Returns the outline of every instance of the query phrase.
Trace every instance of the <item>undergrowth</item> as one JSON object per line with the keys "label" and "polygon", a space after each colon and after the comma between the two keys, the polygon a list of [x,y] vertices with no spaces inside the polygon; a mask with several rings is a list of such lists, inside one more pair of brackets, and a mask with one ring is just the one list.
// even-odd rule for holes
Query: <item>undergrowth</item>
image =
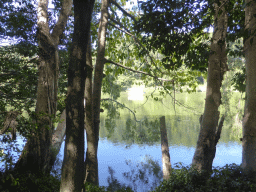
{"label": "undergrowth", "polygon": [[[235,164],[227,165],[223,167],[215,167],[208,178],[204,175],[200,174],[195,170],[188,166],[184,166],[180,163],[175,165],[172,171],[170,178],[161,182],[152,192],[212,192],[230,192],[228,191],[237,192],[250,192],[256,191],[256,184],[255,180],[251,176],[247,176],[243,175],[241,167]],[[46,176],[42,175],[24,174],[8,174],[2,173],[0,176],[0,191],[10,192],[17,191],[27,191],[25,192],[34,191],[41,191],[50,192],[59,191],[60,183],[59,178],[50,175]],[[86,182],[85,187],[86,191],[95,192],[108,192],[112,191],[121,192],[133,192],[132,188],[121,183],[114,177],[108,187],[95,186]]]}
{"label": "undergrowth", "polygon": [[209,177],[205,177],[205,175],[200,174],[195,170],[188,166],[187,167],[177,164],[170,177],[169,181],[164,181],[156,188],[155,188],[154,192],[180,192],[178,191],[187,192],[230,192],[228,191],[237,192],[250,192],[256,191],[256,184],[255,180],[251,177],[246,176],[242,174],[242,170],[240,166],[233,164],[227,165],[223,167],[215,167]]}

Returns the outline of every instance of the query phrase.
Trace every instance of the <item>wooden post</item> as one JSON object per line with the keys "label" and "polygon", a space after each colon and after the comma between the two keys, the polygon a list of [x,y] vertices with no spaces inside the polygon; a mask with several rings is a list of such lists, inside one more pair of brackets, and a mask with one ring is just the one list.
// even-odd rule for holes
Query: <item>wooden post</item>
{"label": "wooden post", "polygon": [[171,172],[171,166],[169,150],[168,143],[167,133],[166,129],[165,116],[163,116],[160,118],[160,122],[161,140],[161,145],[162,155],[163,173],[163,179],[165,180],[169,179]]}

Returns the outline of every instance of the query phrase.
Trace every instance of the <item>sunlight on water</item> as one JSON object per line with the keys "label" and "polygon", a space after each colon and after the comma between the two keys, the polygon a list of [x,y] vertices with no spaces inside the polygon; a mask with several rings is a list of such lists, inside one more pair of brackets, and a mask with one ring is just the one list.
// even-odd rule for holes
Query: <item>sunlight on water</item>
{"label": "sunlight on water", "polygon": [[133,88],[129,88],[128,91],[128,100],[142,100],[144,99],[143,94],[144,94],[143,89],[143,87],[131,87]]}

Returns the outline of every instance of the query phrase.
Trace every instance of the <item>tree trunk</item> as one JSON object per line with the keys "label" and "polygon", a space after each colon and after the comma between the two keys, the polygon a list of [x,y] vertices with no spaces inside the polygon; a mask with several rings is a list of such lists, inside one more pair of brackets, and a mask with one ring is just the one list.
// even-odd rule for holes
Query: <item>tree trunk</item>
{"label": "tree trunk", "polygon": [[[219,113],[218,108],[221,103],[221,94],[220,89],[223,78],[224,72],[228,70],[227,63],[226,46],[225,39],[227,31],[227,13],[224,6],[225,0],[220,0],[220,6],[216,3],[214,3],[215,11],[214,31],[213,34],[211,48],[211,53],[209,58],[208,71],[207,87],[205,103],[205,109],[200,124],[200,131],[195,153],[193,159],[192,163],[198,171],[202,171],[203,170],[209,173],[212,169],[212,163],[215,156],[216,150],[216,145],[218,140],[216,129],[218,125],[219,117]],[[218,135],[220,135],[220,132],[224,119],[223,117],[222,123],[220,123],[220,129]]]}
{"label": "tree trunk", "polygon": [[[93,95],[91,99],[88,92],[86,96],[86,111],[89,113],[86,113],[86,122],[87,144],[86,160],[85,164],[86,168],[85,182],[90,182],[98,185],[99,181],[98,180],[98,165],[97,154],[99,135],[100,110],[101,90],[103,74],[105,50],[106,30],[107,30],[108,14],[109,0],[102,0],[101,11],[101,17],[99,26],[98,41],[97,57],[96,61],[94,77],[93,90]],[[86,86],[88,86],[87,91],[91,92],[90,88],[91,82],[91,77],[88,76],[88,78],[86,81]],[[93,111],[92,118],[89,111]],[[88,68],[92,68],[89,65]]]}
{"label": "tree trunk", "polygon": [[167,133],[166,129],[165,116],[163,116],[160,118],[160,122],[161,140],[162,157],[163,171],[163,178],[164,180],[168,180],[171,174],[171,166],[169,150],[168,141]]}
{"label": "tree trunk", "polygon": [[31,135],[25,147],[21,156],[16,165],[16,168],[21,168],[27,171],[36,172],[40,171],[44,173],[50,173],[51,168],[50,163],[51,154],[50,150],[52,134],[54,128],[53,125],[53,118],[55,118],[57,106],[58,77],[59,71],[59,58],[58,51],[59,37],[63,32],[67,22],[68,17],[70,13],[72,4],[72,0],[64,0],[58,21],[54,27],[51,35],[48,20],[48,0],[39,0],[37,13],[38,19],[38,26],[37,37],[39,49],[38,56],[39,54],[39,63],[38,70],[39,78],[38,78],[36,112],[35,118],[36,128]]}
{"label": "tree trunk", "polygon": [[62,168],[61,182],[60,191],[64,192],[67,191],[81,191],[83,187],[84,175],[84,121],[85,117],[84,108],[84,102],[85,80],[87,75],[86,60],[86,54],[87,46],[89,41],[89,37],[91,18],[90,3],[93,3],[88,0],[86,1],[74,0],[74,31],[69,65],[68,72],[68,88],[67,93],[66,116],[66,137],[64,153],[64,158]]}
{"label": "tree trunk", "polygon": [[87,182],[93,183],[93,184],[97,185],[99,184],[98,177],[98,169],[97,150],[97,146],[96,137],[93,125],[93,121],[92,92],[92,74],[93,68],[92,64],[91,47],[91,42],[89,42],[87,49],[86,61],[87,65],[87,77],[85,83],[85,98],[86,102],[85,111],[86,115],[85,116],[85,123],[87,143],[87,147],[85,165],[85,178],[84,183]]}
{"label": "tree trunk", "polygon": [[51,150],[50,167],[52,168],[53,167],[57,156],[59,152],[63,141],[65,136],[66,130],[66,110],[64,110],[61,115],[60,118],[60,122],[59,122],[57,127],[56,130],[53,131],[51,147]]}
{"label": "tree trunk", "polygon": [[256,45],[255,32],[256,28],[255,24],[256,20],[255,16],[256,12],[256,5],[255,1],[249,0],[246,1],[245,16],[245,29],[248,30],[248,37],[246,37],[244,47],[246,63],[246,99],[244,112],[243,125],[242,151],[242,167],[246,174],[254,173],[255,175],[256,169],[256,111],[256,77],[255,73],[256,69]]}

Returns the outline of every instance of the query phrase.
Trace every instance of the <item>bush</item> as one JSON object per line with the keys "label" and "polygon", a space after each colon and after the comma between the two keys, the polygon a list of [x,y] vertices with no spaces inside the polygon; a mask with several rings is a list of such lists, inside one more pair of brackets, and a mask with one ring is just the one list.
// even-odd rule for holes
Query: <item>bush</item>
{"label": "bush", "polygon": [[220,192],[230,191],[235,192],[235,191],[239,192],[244,191],[248,192],[251,191],[256,191],[256,184],[251,177],[248,177],[242,174],[240,166],[233,164],[227,165],[223,167],[218,167],[214,168],[210,177],[210,178],[203,176],[205,174],[200,174],[192,168],[187,166],[185,167],[180,164],[175,166],[176,169],[173,169],[172,173],[168,181],[163,181],[160,186],[155,189],[155,192],[170,192],[174,191],[176,192],[180,191],[184,192],[188,191],[189,192],[205,192],[209,191],[214,192]]}
{"label": "bush", "polygon": [[[228,191],[237,192],[250,192],[256,191],[256,184],[254,176],[246,176],[242,174],[242,170],[239,165],[233,164],[227,165],[223,167],[218,167],[214,168],[209,177],[205,177],[204,174],[200,174],[195,170],[188,166],[184,167],[181,163],[175,165],[170,177],[169,180],[164,180],[153,192],[206,192],[210,191],[213,192],[230,192]],[[53,176],[48,175],[25,173],[21,174],[17,173],[0,173],[0,191],[9,192],[24,192],[22,191],[31,192],[35,192],[35,188],[39,192],[52,192],[59,191],[60,185],[60,180]],[[134,192],[130,187],[123,184],[119,183],[116,178],[111,175],[108,187],[102,187],[96,186],[92,184],[86,183],[85,186],[86,191],[95,192],[108,192],[112,191],[119,192]]]}
{"label": "bush", "polygon": [[59,191],[60,187],[60,180],[51,175],[49,175],[37,174],[37,175],[29,173],[21,173],[23,174],[17,173],[2,173],[0,176],[0,191],[11,192],[15,191],[16,192],[25,192],[23,191],[30,192],[36,192],[34,191],[41,192],[55,192]]}

